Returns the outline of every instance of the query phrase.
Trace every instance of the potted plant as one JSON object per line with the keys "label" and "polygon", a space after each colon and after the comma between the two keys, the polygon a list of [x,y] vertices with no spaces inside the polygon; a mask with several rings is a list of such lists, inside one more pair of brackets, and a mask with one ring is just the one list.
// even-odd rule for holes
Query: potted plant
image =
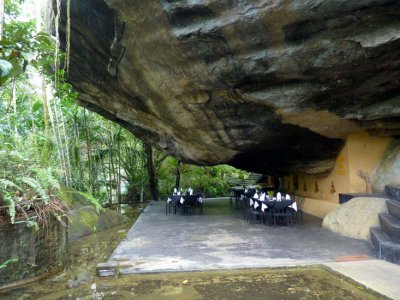
{"label": "potted plant", "polygon": [[357,174],[366,184],[366,193],[371,193],[373,192],[372,188],[371,177],[368,173],[368,172],[364,170],[359,169],[357,170]]}

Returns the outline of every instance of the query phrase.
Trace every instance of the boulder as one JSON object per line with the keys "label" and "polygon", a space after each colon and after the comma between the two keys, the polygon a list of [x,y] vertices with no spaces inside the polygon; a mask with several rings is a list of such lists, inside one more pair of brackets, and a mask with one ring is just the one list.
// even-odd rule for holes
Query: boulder
{"label": "boulder", "polygon": [[386,199],[382,198],[366,197],[357,197],[359,198],[354,198],[347,202],[341,205],[335,210],[326,216],[323,220],[322,227],[345,236],[363,240],[370,240],[370,227],[380,227],[379,216],[380,213],[387,213]]}
{"label": "boulder", "polygon": [[372,182],[374,190],[381,192],[385,192],[385,186],[388,185],[400,186],[400,138],[392,142],[387,148],[384,153],[379,163],[372,176]]}
{"label": "boulder", "polygon": [[103,209],[98,212],[92,202],[86,197],[85,193],[81,193],[74,189],[63,186],[57,196],[69,205],[70,211],[68,214],[68,242],[88,235],[100,231],[129,222],[128,218],[117,211],[107,209]]}
{"label": "boulder", "polygon": [[116,226],[123,224],[128,222],[128,218],[120,214],[119,212],[107,209],[104,209],[98,213],[93,206],[84,206],[73,210],[69,213],[68,242],[91,234],[100,231]]}
{"label": "boulder", "polygon": [[[395,136],[400,134],[400,106],[399,87],[400,61],[400,2],[395,0],[358,0],[336,1],[327,0],[227,1],[214,0],[200,1],[162,1],[95,0],[91,1],[71,1],[71,13],[69,81],[79,93],[79,104],[123,126],[144,141],[186,162],[202,165],[225,163],[259,173],[293,173],[322,174],[331,170],[348,133],[365,130],[377,136]],[[66,48],[66,1],[62,1],[60,28],[61,47]]]}

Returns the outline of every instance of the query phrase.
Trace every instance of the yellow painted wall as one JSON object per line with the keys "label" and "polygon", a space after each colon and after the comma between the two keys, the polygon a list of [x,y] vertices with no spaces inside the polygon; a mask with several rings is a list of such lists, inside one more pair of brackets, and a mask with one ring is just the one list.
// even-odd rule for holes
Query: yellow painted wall
{"label": "yellow painted wall", "polygon": [[[285,176],[284,179],[285,188],[291,193],[304,196],[306,197],[304,211],[322,218],[337,207],[339,203],[339,193],[352,193],[365,192],[366,188],[365,182],[357,176],[357,169],[366,170],[370,175],[377,165],[383,153],[391,139],[385,138],[375,138],[364,132],[360,132],[349,135],[346,139],[345,145],[338,156],[333,170],[329,176],[322,177],[300,174]],[[294,190],[294,176],[298,175],[298,189]]]}
{"label": "yellow painted wall", "polygon": [[373,138],[368,134],[364,132],[361,132],[350,135],[348,139],[349,151],[349,156],[352,158],[349,160],[350,180],[350,192],[355,193],[361,192],[365,192],[365,183],[357,174],[357,170],[361,169],[367,171],[370,175],[376,167],[391,139],[387,138]]}

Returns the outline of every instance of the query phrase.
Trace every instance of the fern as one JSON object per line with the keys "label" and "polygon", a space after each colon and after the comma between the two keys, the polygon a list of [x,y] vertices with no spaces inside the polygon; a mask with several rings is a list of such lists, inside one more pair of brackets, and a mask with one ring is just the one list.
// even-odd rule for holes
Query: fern
{"label": "fern", "polygon": [[11,259],[10,259],[0,264],[0,269],[6,268],[10,263],[17,262],[18,260],[18,258],[13,258]]}
{"label": "fern", "polygon": [[5,204],[8,206],[8,213],[10,218],[11,224],[14,224],[15,220],[16,210],[15,206],[15,202],[13,198],[12,198],[8,192],[4,192],[3,195]]}
{"label": "fern", "polygon": [[40,168],[35,168],[31,171],[33,171],[36,173],[36,177],[37,181],[41,183],[43,189],[48,190],[54,190],[54,189],[58,191],[60,190],[60,184],[53,174],[51,168],[46,169]]}
{"label": "fern", "polygon": [[21,190],[21,187],[20,187],[12,181],[8,180],[4,178],[0,179],[0,184],[3,185],[5,190],[9,187],[14,188],[18,190]]}
{"label": "fern", "polygon": [[42,199],[45,204],[47,205],[50,199],[48,194],[38,181],[33,178],[29,177],[24,177],[20,178],[21,181],[35,190]]}

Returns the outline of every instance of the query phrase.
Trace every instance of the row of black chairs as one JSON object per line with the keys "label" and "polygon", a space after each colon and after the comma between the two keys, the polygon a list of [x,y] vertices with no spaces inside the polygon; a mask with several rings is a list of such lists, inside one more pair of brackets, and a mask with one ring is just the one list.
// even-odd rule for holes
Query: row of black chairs
{"label": "row of black chairs", "polygon": [[[168,197],[171,200],[167,200],[166,207],[166,215],[173,213],[173,214],[177,214],[178,211],[182,214],[186,214],[190,215],[198,213],[203,214],[203,194],[194,194],[192,195],[172,195]],[[181,199],[184,199],[183,204]]]}
{"label": "row of black chairs", "polygon": [[[293,222],[303,222],[303,214],[304,196],[295,196],[294,200],[289,200],[283,199],[280,201],[267,201],[263,202],[258,200],[247,197],[245,199],[244,215],[246,220],[250,223],[255,223],[259,222],[268,225],[285,224],[288,226],[293,224]],[[258,202],[259,206],[256,208],[254,208],[254,204],[250,205],[251,200],[253,203]],[[294,202],[296,202],[297,210],[290,207]],[[262,210],[262,205],[263,203],[267,205],[267,209]]]}

